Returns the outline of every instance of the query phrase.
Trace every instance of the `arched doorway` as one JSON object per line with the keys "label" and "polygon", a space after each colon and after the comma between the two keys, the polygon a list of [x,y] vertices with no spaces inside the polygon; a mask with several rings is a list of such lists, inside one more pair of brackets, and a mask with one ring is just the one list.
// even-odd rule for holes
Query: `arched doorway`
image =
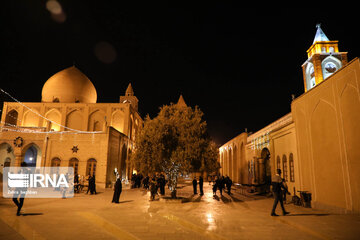
{"label": "arched doorway", "polygon": [[36,167],[37,165],[37,164],[39,153],[38,149],[39,150],[35,145],[31,145],[30,148],[29,146],[25,152],[23,162],[25,162],[26,163],[28,167]]}
{"label": "arched doorway", "polygon": [[266,190],[267,192],[270,191],[271,179],[271,173],[270,156],[270,152],[267,148],[263,148],[261,152],[261,158],[263,161],[263,166],[264,172],[260,174],[262,174],[263,183],[266,185]]}
{"label": "arched doorway", "polygon": [[92,158],[88,160],[87,163],[87,168],[86,173],[87,175],[96,176],[96,169],[97,161],[93,158]]}

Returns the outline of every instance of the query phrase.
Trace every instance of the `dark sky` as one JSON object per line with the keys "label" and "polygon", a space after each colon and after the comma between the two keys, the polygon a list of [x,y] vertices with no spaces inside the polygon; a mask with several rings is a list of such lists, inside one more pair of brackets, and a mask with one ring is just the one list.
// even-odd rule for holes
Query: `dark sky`
{"label": "dark sky", "polygon": [[[335,8],[327,9],[247,9],[228,4],[177,7],[148,5],[139,5],[131,8],[106,1],[59,1],[66,18],[54,18],[46,7],[46,1],[27,1],[6,1],[6,5],[1,5],[0,52],[1,60],[0,71],[1,87],[23,102],[41,102],[41,89],[46,80],[57,72],[74,64],[92,81],[98,92],[98,102],[117,102],[130,81],[139,100],[139,112],[144,117],[147,113],[152,117],[156,116],[160,106],[177,101],[181,93],[189,106],[198,105],[205,115],[210,134],[219,145],[224,143],[247,129],[254,132],[290,112],[291,93],[300,96],[304,90],[301,66],[307,58],[306,51],[311,45],[316,31],[315,24],[322,23],[322,29],[330,40],[339,40],[340,51],[349,51],[349,60],[360,55],[358,28],[359,20],[357,14]],[[11,101],[8,97],[0,96],[0,101]]]}

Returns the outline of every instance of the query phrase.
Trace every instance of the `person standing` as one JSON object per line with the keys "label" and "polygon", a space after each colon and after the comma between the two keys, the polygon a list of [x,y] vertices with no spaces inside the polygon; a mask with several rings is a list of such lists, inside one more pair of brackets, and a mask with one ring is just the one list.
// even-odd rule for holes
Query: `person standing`
{"label": "person standing", "polygon": [[192,182],[193,186],[193,191],[194,195],[197,194],[197,181],[195,176]]}
{"label": "person standing", "polygon": [[277,173],[272,180],[273,191],[274,197],[274,202],[273,207],[271,212],[271,216],[278,216],[275,212],[278,203],[279,201],[283,212],[283,215],[286,215],[290,213],[286,211],[284,207],[283,202],[282,190],[288,191],[287,190],[284,186],[283,183],[281,176],[281,169],[277,169]]}
{"label": "person standing", "polygon": [[199,187],[200,195],[204,195],[203,190],[203,178],[201,175],[199,178]]}
{"label": "person standing", "polygon": [[218,180],[218,181],[217,185],[220,192],[221,197],[222,195],[222,191],[224,187],[224,183],[225,179],[224,181],[224,176],[221,176]]}
{"label": "person standing", "polygon": [[115,203],[119,203],[119,199],[122,191],[122,185],[121,181],[119,177],[117,177],[116,184],[115,182],[114,189],[113,199],[112,202]]}
{"label": "person standing", "polygon": [[86,194],[88,194],[91,189],[91,178],[92,178],[90,174],[88,176],[87,182],[88,180],[88,188]]}
{"label": "person standing", "polygon": [[159,179],[160,179],[159,185],[160,187],[160,193],[161,195],[165,195],[165,187],[166,183],[165,176],[162,174],[161,174]]}
{"label": "person standing", "polygon": [[217,177],[215,175],[215,179],[214,179],[212,188],[213,190],[213,196],[215,197],[216,196],[216,192],[218,187],[217,183],[218,185],[218,181],[219,182]]}
{"label": "person standing", "polygon": [[150,181],[150,185],[149,189],[150,187],[150,191],[151,197],[150,195],[150,200],[154,201],[155,200],[155,196],[157,192],[157,190],[155,178],[151,178],[153,179]]}
{"label": "person standing", "polygon": [[227,190],[229,195],[231,195],[231,191],[232,181],[230,177],[228,175],[226,178],[226,184]]}

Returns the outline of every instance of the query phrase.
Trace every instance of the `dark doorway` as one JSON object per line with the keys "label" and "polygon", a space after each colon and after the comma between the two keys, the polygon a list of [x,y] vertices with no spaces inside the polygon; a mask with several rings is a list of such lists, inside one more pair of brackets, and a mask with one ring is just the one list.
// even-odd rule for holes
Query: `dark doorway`
{"label": "dark doorway", "polygon": [[264,169],[263,177],[264,181],[263,183],[265,183],[266,187],[266,192],[268,192],[270,191],[271,179],[271,173],[270,156],[270,152],[267,148],[263,148],[261,154],[261,158],[263,159]]}

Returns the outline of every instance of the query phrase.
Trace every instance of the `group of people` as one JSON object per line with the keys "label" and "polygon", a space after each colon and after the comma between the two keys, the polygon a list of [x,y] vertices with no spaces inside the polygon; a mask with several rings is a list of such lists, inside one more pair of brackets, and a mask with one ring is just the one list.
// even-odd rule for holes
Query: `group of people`
{"label": "group of people", "polygon": [[139,174],[133,173],[131,177],[131,188],[140,188],[141,186],[141,184],[144,178],[142,174],[141,173]]}
{"label": "group of people", "polygon": [[144,188],[150,190],[150,200],[155,200],[155,196],[158,194],[158,190],[160,190],[160,195],[165,195],[165,188],[167,181],[165,178],[166,177],[162,174],[158,175],[154,175],[150,180],[150,177],[147,177],[147,179],[145,183],[147,183],[147,185],[144,184]]}
{"label": "group of people", "polygon": [[159,191],[160,195],[165,195],[165,188],[167,181],[164,175],[162,174],[154,174],[152,177],[148,176],[144,177],[140,172],[139,174],[134,173],[131,177],[131,188],[140,188],[142,187],[150,191],[150,200],[154,200],[156,195],[157,195]]}
{"label": "group of people", "polygon": [[[151,195],[150,200],[154,200],[159,188],[161,196],[165,194],[165,186],[167,182],[163,174],[155,175],[151,178],[147,175],[144,179],[142,175],[137,175],[133,175],[134,179],[134,187],[140,187],[142,182],[144,188],[150,190]],[[277,206],[279,202],[283,212],[284,216],[290,213],[285,210],[283,202],[284,195],[290,194],[287,189],[286,185],[284,185],[284,179],[281,178],[281,169],[277,169],[277,173],[272,180],[272,190],[274,197],[274,202],[271,213],[271,216],[278,216],[275,212]],[[227,188],[227,192],[230,196],[231,192],[232,180],[227,176],[214,176],[209,178],[209,184],[213,183],[212,187],[213,191],[213,195],[215,198],[217,190],[219,190],[221,197],[223,189]],[[117,175],[117,179],[114,185],[113,203],[119,203],[120,196],[122,191],[122,184],[120,176]],[[13,201],[17,207],[17,214],[19,217],[21,209],[23,205],[25,196],[20,194],[16,195],[14,193]],[[192,182],[193,186],[193,191],[194,195],[197,194],[197,185],[199,184],[200,195],[204,195],[203,188],[203,178],[201,175],[198,182],[195,176]],[[88,180],[88,188],[87,193],[90,191],[91,194],[96,194],[95,175],[89,175]],[[78,175],[75,175],[74,180],[74,184],[79,184],[79,179]],[[26,163],[22,163],[21,167],[26,167]]]}
{"label": "group of people", "polygon": [[[74,178],[74,192],[76,193],[80,193],[85,185],[85,177],[77,174],[75,174],[73,180]],[[86,193],[87,195],[90,191],[90,194],[96,194],[96,186],[95,175],[93,174],[94,175],[89,174],[87,179],[86,180],[88,183],[88,188]]]}
{"label": "group of people", "polygon": [[223,189],[226,189],[228,194],[231,195],[231,188],[233,183],[230,177],[229,176],[223,177],[225,176],[212,176],[209,182],[210,185],[212,181],[213,183],[212,187],[213,191],[213,195],[215,198],[217,190],[219,190],[221,197],[222,195]]}
{"label": "group of people", "polygon": [[[203,190],[203,178],[201,175],[199,178],[199,187],[200,195],[204,195]],[[193,186],[193,191],[195,196],[197,193],[197,183],[198,185],[197,180],[195,176],[192,182]]]}

